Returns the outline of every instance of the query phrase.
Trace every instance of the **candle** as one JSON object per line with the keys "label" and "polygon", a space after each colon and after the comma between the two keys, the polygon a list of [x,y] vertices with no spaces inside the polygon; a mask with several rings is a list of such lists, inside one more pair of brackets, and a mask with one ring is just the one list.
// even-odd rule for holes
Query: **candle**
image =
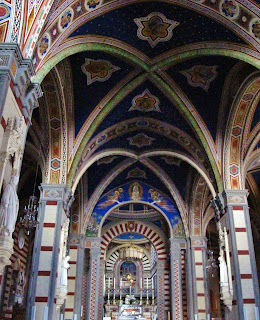
{"label": "candle", "polygon": [[108,279],[108,287],[110,290],[110,276]]}
{"label": "candle", "polygon": [[154,278],[152,276],[152,289],[154,289]]}
{"label": "candle", "polygon": [[115,283],[115,277],[114,279],[114,290],[116,286]]}
{"label": "candle", "polygon": [[148,289],[148,277],[147,279],[147,291]]}

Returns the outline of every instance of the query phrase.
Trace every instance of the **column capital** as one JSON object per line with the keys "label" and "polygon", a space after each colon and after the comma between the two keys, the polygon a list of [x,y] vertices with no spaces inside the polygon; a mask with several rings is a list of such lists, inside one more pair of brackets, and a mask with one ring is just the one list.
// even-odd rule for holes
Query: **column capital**
{"label": "column capital", "polygon": [[198,236],[191,236],[190,239],[190,247],[193,248],[207,248],[207,239],[206,237]]}
{"label": "column capital", "polygon": [[0,74],[8,74],[14,85],[14,92],[17,98],[21,100],[23,107],[23,114],[27,119],[31,119],[33,109],[38,107],[38,98],[42,96],[42,92],[39,83],[32,83],[31,79],[35,74],[34,66],[31,59],[23,59],[22,53],[18,44],[10,43],[0,43]]}
{"label": "column capital", "polygon": [[66,194],[67,192],[66,185],[62,184],[49,184],[41,183],[41,185],[39,188],[41,192],[40,201],[65,201],[66,199]]}
{"label": "column capital", "polygon": [[68,238],[68,245],[71,246],[76,246],[80,248],[85,248],[86,246],[86,236],[82,234],[70,234]]}
{"label": "column capital", "polygon": [[249,194],[248,190],[247,189],[241,190],[225,189],[223,193],[222,194],[222,201],[224,206],[246,206],[248,205],[247,198]]}

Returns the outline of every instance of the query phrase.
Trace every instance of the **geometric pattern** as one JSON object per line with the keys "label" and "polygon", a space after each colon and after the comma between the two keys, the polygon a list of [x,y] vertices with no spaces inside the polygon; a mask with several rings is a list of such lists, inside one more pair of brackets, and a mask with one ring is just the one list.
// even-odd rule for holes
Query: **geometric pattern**
{"label": "geometric pattern", "polygon": [[216,78],[218,74],[216,70],[218,66],[211,66],[197,65],[187,70],[180,71],[180,73],[184,75],[186,77],[189,84],[190,85],[194,87],[200,87],[206,91],[208,91],[211,82]]}
{"label": "geometric pattern", "polygon": [[142,94],[134,97],[132,101],[132,105],[130,109],[127,111],[133,111],[135,110],[143,112],[147,112],[154,111],[161,112],[161,111],[159,107],[159,99],[151,94],[147,88]]}
{"label": "geometric pattern", "polygon": [[112,73],[119,70],[120,68],[111,64],[109,61],[103,60],[95,60],[86,58],[84,63],[81,67],[82,71],[87,77],[87,84],[89,85],[95,82],[96,81],[103,82],[107,80],[111,77]]}
{"label": "geometric pattern", "polygon": [[154,12],[145,17],[137,18],[133,20],[138,26],[137,34],[140,40],[147,40],[151,47],[154,48],[159,42],[163,42],[167,41],[171,39],[173,35],[173,29],[179,25],[179,22],[167,19],[164,15],[158,12]]}
{"label": "geometric pattern", "polygon": [[154,138],[150,137],[143,133],[138,133],[138,134],[132,137],[126,139],[129,140],[129,145],[136,146],[136,147],[141,148],[145,146],[152,146],[152,141],[156,140]]}
{"label": "geometric pattern", "polygon": [[[159,234],[154,230],[149,227],[140,221],[141,222],[133,221],[134,228],[132,232],[136,234],[138,234],[142,235],[151,241],[157,252],[158,261],[159,260],[163,260],[167,259],[167,253],[165,244],[163,240]],[[105,256],[105,252],[110,242],[116,237],[122,234],[129,233],[129,229],[128,222],[126,221],[122,221],[111,227],[102,235],[101,248],[101,261]]]}

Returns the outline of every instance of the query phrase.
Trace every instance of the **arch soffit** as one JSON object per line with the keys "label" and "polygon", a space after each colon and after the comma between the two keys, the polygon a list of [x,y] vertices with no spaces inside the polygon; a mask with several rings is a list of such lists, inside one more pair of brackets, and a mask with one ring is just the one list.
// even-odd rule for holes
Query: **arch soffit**
{"label": "arch soffit", "polygon": [[[101,259],[104,259],[107,246],[114,238],[122,234],[132,232],[130,233],[140,234],[147,238],[147,239],[151,241],[157,252],[158,258],[159,260],[163,260],[168,258],[166,247],[167,249],[167,240],[164,233],[156,226],[150,223],[141,221],[126,221],[122,222],[119,222],[106,225],[103,229],[103,232],[98,235],[101,237]],[[114,232],[110,232],[111,229]],[[130,225],[132,227],[129,229]]]}
{"label": "arch soffit", "polygon": [[[199,163],[203,166],[205,159],[204,155],[206,155],[203,149],[199,146],[197,142],[186,133],[174,126],[162,121],[147,117],[142,118],[136,117],[116,124],[104,130],[92,138],[84,148],[80,162],[81,164],[78,171],[81,171],[81,169],[89,160],[96,150],[109,141],[127,133],[142,129],[153,132],[163,135],[171,140],[176,142],[190,153],[193,157]],[[147,122],[147,126],[140,126],[139,124],[140,118],[143,121]],[[114,135],[111,135],[111,132],[114,132]],[[77,153],[77,150],[74,151]]]}
{"label": "arch soffit", "polygon": [[[245,41],[250,43],[254,47],[260,50],[259,41],[248,31],[242,28],[237,24],[235,20],[230,19],[213,8],[208,5],[206,11],[203,3],[199,3],[194,0],[179,0],[175,1],[169,0],[165,0],[164,2],[176,4],[190,9],[217,21],[241,36]],[[120,8],[120,7],[135,3],[136,2],[140,2],[140,0],[120,0],[113,3],[109,3],[102,6],[93,11],[89,11],[84,14],[79,18],[74,20],[69,27],[65,29],[61,35],[56,39],[56,43],[61,42],[69,36],[69,34],[88,21],[93,19],[102,14],[103,15],[110,11]],[[259,8],[250,1],[246,1],[247,4],[238,3],[240,8],[238,10],[250,11],[250,14],[253,20],[254,19],[260,16]],[[58,22],[59,17],[62,12],[57,10],[57,13],[51,23],[47,24],[46,29],[42,33],[48,32],[53,25]],[[66,6],[67,8],[71,6],[75,1]],[[30,47],[30,53],[32,51],[34,44]],[[66,10],[65,6],[63,11]]]}
{"label": "arch soffit", "polygon": [[[151,160],[142,159],[141,162],[153,172],[162,182],[167,187],[173,198],[176,204],[183,222],[184,227],[186,236],[188,236],[189,233],[187,219],[187,211],[183,200],[177,188],[174,183],[164,171]],[[83,219],[83,225],[82,232],[86,230],[89,219],[93,211],[95,206],[106,188],[111,182],[117,176],[129,166],[135,162],[130,160],[126,160],[121,164],[120,164],[111,170],[104,179],[100,182],[101,187],[96,189],[93,194],[89,200],[85,211],[87,214]]]}
{"label": "arch soffit", "polygon": [[[100,237],[102,233],[102,227],[105,221],[111,213],[114,210],[118,208],[123,205],[137,203],[149,206],[158,211],[164,218],[168,226],[170,232],[170,236],[172,237],[174,236],[173,233],[172,227],[169,220],[164,212],[159,208],[152,203],[145,201],[126,201],[115,205],[106,212],[100,223],[98,231],[98,237]],[[147,224],[147,222],[140,221],[140,223]],[[105,229],[103,230],[106,230],[106,227],[109,225],[105,225],[104,227]],[[159,230],[161,231],[160,228]]]}
{"label": "arch soffit", "polygon": [[225,135],[225,139],[223,157],[223,162],[224,178],[225,188],[230,189],[241,189],[243,184],[242,179],[242,167],[243,161],[241,151],[244,140],[244,133],[245,123],[249,111],[260,91],[260,80],[259,73],[255,73],[247,78],[242,85],[235,99],[231,108],[226,128],[227,130]]}
{"label": "arch soffit", "polygon": [[[126,244],[122,244],[115,247],[108,251],[106,257],[108,259],[110,259],[110,256],[115,252],[122,248],[130,246],[129,245],[129,243],[124,243]],[[151,259],[149,251],[144,247],[139,245],[140,244],[133,243],[134,246],[140,249],[143,249],[145,254],[147,257],[150,263],[150,259]]]}

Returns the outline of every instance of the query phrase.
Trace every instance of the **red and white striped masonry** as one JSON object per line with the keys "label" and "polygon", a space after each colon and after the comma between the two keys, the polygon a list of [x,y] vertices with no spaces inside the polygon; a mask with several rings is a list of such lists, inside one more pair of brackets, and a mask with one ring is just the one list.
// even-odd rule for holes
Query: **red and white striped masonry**
{"label": "red and white striped masonry", "polygon": [[160,235],[154,229],[147,225],[142,222],[132,222],[131,220],[131,225],[134,224],[134,228],[129,229],[129,222],[121,222],[113,226],[102,235],[101,248],[101,259],[104,259],[106,249],[109,243],[116,237],[122,234],[131,232],[136,233],[142,235],[151,241],[155,248],[158,256],[158,260],[163,260],[167,259],[167,255],[166,246],[164,241]]}

